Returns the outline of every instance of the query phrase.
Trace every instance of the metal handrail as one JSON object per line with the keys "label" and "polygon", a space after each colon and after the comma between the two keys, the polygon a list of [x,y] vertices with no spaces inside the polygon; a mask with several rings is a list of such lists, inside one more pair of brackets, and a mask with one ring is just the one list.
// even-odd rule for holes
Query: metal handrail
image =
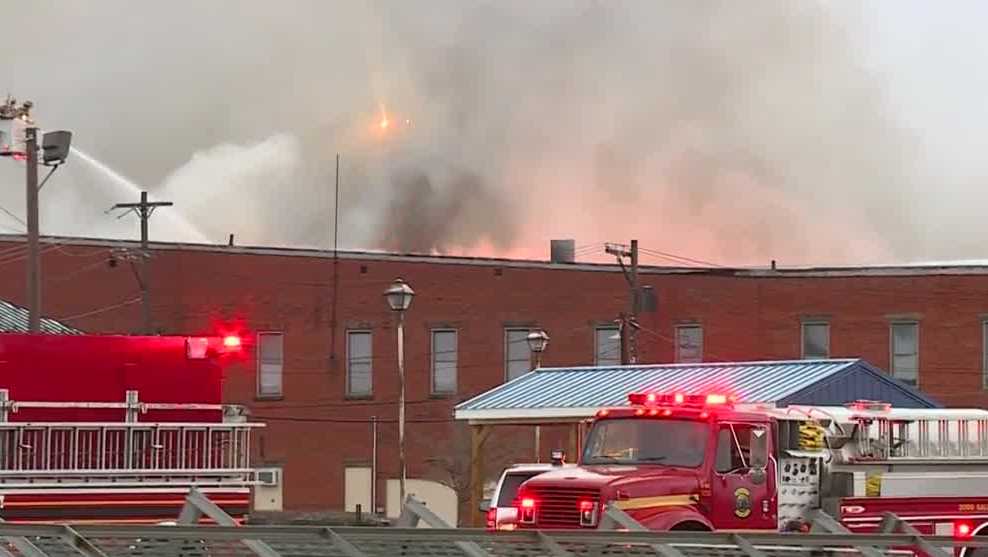
{"label": "metal handrail", "polygon": [[64,410],[68,409],[85,410],[126,410],[125,422],[138,422],[138,416],[153,411],[211,411],[222,412],[224,417],[231,416],[244,417],[247,412],[245,406],[230,404],[198,403],[192,402],[186,403],[142,402],[139,397],[139,392],[135,390],[128,390],[124,401],[119,402],[99,401],[26,401],[12,400],[8,389],[0,389],[0,423],[8,422],[10,414],[15,414],[21,410],[38,409]]}
{"label": "metal handrail", "polygon": [[[465,529],[424,529],[352,527],[276,526],[190,526],[77,525],[72,527],[74,534],[99,548],[108,556],[122,555],[131,550],[122,540],[153,540],[198,542],[204,544],[258,540],[266,546],[265,555],[279,555],[278,549],[283,543],[297,548],[304,545],[311,546],[310,555],[334,545],[334,539],[344,540],[357,555],[369,555],[368,544],[374,547],[373,554],[382,554],[382,547],[391,547],[395,554],[416,555],[418,547],[471,542],[481,545],[492,555],[533,555],[532,548],[545,548],[544,539],[577,553],[576,548],[608,546],[607,554],[620,555],[622,546],[660,545],[675,548],[684,555],[708,555],[712,546],[730,547],[748,556],[752,549],[791,548],[809,550],[814,549],[856,549],[862,545],[877,546],[883,553],[914,545],[917,536],[898,534],[805,534],[686,532],[579,531],[556,531],[524,530],[498,533]],[[0,524],[0,537],[15,537],[31,539],[63,539],[69,535],[64,526],[32,524]],[[935,546],[988,547],[988,538],[959,541],[949,536],[928,536],[921,539]]]}

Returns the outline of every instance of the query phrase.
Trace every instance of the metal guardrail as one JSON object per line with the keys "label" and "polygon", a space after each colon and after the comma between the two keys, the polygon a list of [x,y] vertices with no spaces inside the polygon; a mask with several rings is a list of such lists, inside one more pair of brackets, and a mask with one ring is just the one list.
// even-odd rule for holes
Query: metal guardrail
{"label": "metal guardrail", "polygon": [[[858,545],[866,544],[876,547],[881,555],[903,554],[902,549],[914,546],[915,536],[899,534],[743,534],[692,532],[570,531],[520,531],[493,533],[479,530],[415,528],[380,528],[358,527],[337,528],[305,527],[157,526],[153,527],[80,525],[72,528],[56,525],[22,525],[0,524],[1,551],[16,557],[59,557],[82,554],[87,557],[173,557],[177,556],[282,557],[308,556],[369,557],[428,556],[468,557],[464,544],[475,546],[488,557],[588,557],[592,556],[729,557],[854,557],[862,554]],[[955,541],[949,537],[927,537],[926,541],[935,546],[951,546]],[[964,542],[966,546],[988,547],[988,537],[983,541]]]}
{"label": "metal guardrail", "polygon": [[[505,532],[450,528],[421,502],[408,497],[401,517],[394,528],[353,527],[267,526],[237,527],[231,518],[197,491],[191,490],[176,526],[29,525],[0,523],[0,557],[215,557],[293,557],[316,556],[349,557],[601,557],[605,556],[696,557],[882,557],[922,552],[929,556],[939,556],[940,547],[953,547],[957,541],[948,536],[919,536],[907,525],[889,516],[878,534],[824,533],[734,533],[641,531],[638,524],[617,508],[607,514],[609,524],[618,530],[548,531],[520,530]],[[965,547],[988,548],[988,537],[963,541]],[[221,526],[191,526],[207,516]],[[821,518],[818,527],[837,530],[841,528]],[[430,528],[414,528],[423,521]],[[900,534],[886,533],[897,529],[905,531]]]}

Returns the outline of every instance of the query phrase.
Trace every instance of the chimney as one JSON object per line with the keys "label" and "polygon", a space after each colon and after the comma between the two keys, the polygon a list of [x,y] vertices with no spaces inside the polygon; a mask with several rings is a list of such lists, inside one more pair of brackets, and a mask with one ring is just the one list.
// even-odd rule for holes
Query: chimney
{"label": "chimney", "polygon": [[566,240],[550,240],[551,263],[575,263],[575,240],[568,239]]}

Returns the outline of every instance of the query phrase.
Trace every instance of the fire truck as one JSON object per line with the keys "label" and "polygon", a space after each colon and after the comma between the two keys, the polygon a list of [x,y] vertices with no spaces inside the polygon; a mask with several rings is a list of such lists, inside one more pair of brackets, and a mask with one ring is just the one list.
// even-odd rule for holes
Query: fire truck
{"label": "fire truck", "polygon": [[14,523],[47,522],[80,523],[158,523],[176,520],[189,490],[194,487],[236,519],[242,520],[249,511],[251,488],[256,484],[256,472],[251,465],[251,436],[262,424],[249,423],[244,408],[222,404],[222,381],[229,364],[245,357],[239,336],[172,337],[0,334],[0,519]]}
{"label": "fire truck", "polygon": [[924,535],[988,536],[988,411],[959,409],[899,409],[880,402],[860,401],[840,407],[789,406],[781,408],[764,404],[742,404],[724,394],[633,393],[627,407],[601,409],[590,419],[579,466],[540,474],[522,484],[516,502],[519,528],[560,529],[598,528],[605,506],[617,507],[651,530],[760,531],[806,532],[821,509],[852,532],[877,532],[885,512],[892,512]]}

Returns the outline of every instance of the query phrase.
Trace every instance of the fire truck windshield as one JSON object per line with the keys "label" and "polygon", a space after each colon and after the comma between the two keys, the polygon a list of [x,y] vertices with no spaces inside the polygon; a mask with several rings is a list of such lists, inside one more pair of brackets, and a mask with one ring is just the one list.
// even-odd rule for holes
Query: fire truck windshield
{"label": "fire truck windshield", "polygon": [[668,420],[627,418],[597,421],[588,436],[582,464],[587,465],[614,464],[660,464],[668,466],[695,468],[702,464],[709,435],[709,425],[704,422],[681,420]]}

